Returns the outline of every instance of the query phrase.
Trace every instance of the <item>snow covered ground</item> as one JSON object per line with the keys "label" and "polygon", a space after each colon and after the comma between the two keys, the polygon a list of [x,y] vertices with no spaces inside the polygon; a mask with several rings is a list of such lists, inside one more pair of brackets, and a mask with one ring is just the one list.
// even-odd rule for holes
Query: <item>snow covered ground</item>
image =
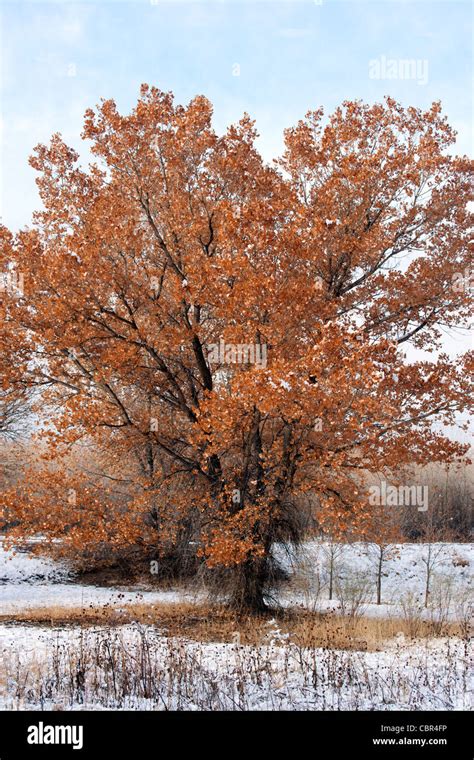
{"label": "snow covered ground", "polygon": [[[341,610],[338,596],[359,594],[364,615],[384,615],[396,613],[401,601],[409,599],[412,610],[419,609],[420,616],[426,616],[423,606],[426,580],[426,561],[429,546],[422,544],[403,544],[392,547],[384,560],[382,578],[382,605],[376,605],[376,555],[368,545],[358,543],[336,547],[334,562],[334,582],[333,599],[329,601],[329,567],[330,545],[314,541],[305,544],[296,557],[291,558],[279,551],[279,558],[291,573],[291,582],[276,593],[277,600],[284,606],[297,605],[317,610]],[[19,552],[6,551],[0,543],[0,615],[11,614],[27,609],[48,607],[81,608],[106,605],[122,606],[131,603],[172,603],[203,600],[203,594],[195,591],[174,590],[156,590],[151,587],[101,587],[76,582],[65,565]],[[470,544],[446,544],[432,544],[431,550],[433,566],[430,584],[432,602],[449,606],[449,617],[456,617],[459,609],[465,610],[467,600],[474,598],[474,546]]]}
{"label": "snow covered ground", "polygon": [[[431,563],[430,592],[429,599],[432,604],[448,609],[451,618],[464,614],[469,603],[474,601],[474,545],[449,543],[421,544],[400,544],[391,546],[386,552],[382,567],[382,604],[376,605],[376,587],[378,555],[376,547],[361,543],[333,546],[323,542],[313,541],[306,543],[294,558],[277,549],[276,555],[291,575],[291,582],[279,593],[279,601],[286,606],[298,605],[316,610],[341,610],[340,598],[357,596],[364,614],[381,616],[392,615],[400,611],[400,604],[408,604],[414,613],[417,609],[420,616],[425,617],[424,602],[426,586],[427,562]],[[333,598],[329,601],[329,567],[333,553]]]}
{"label": "snow covered ground", "polygon": [[[376,651],[363,651],[307,648],[288,642],[275,621],[269,621],[268,643],[254,647],[222,643],[201,643],[167,636],[156,627],[137,624],[117,627],[56,627],[15,624],[15,615],[28,608],[51,607],[123,606],[129,603],[197,601],[202,597],[194,592],[155,590],[151,588],[90,586],[76,581],[65,566],[22,553],[7,552],[0,545],[0,613],[11,619],[0,627],[0,709],[172,709],[195,710],[305,709],[464,710],[472,709],[472,648],[467,638],[406,639],[402,634],[384,642]],[[358,613],[396,616],[403,612],[399,600],[409,600],[408,615],[439,615],[452,619],[467,614],[473,587],[474,551],[473,545],[437,544],[432,547],[431,609],[423,608],[428,546],[408,544],[393,548],[383,566],[382,605],[375,605],[375,555],[362,543],[337,548],[334,558],[334,600],[328,601],[330,546],[316,541],[307,543],[296,560],[280,555],[292,575],[290,582],[277,593],[281,604],[347,612],[355,596],[360,602]]]}
{"label": "snow covered ground", "polygon": [[48,581],[51,582],[60,582],[68,579],[70,574],[66,566],[42,557],[35,556],[23,551],[6,550],[0,537],[0,584],[15,584],[25,582],[32,584]]}
{"label": "snow covered ground", "polygon": [[115,587],[95,586],[76,582],[66,566],[49,560],[30,555],[24,552],[14,552],[5,550],[0,542],[0,615],[13,614],[27,609],[53,607],[76,608],[88,608],[92,606],[121,606],[132,603],[174,603],[186,601],[196,601],[196,593],[178,591],[137,589],[129,587]]}
{"label": "snow covered ground", "polygon": [[457,639],[439,639],[409,642],[397,640],[389,643],[383,651],[365,652],[304,648],[278,640],[278,629],[271,631],[273,643],[255,648],[233,644],[205,644],[164,637],[154,628],[135,625],[112,629],[44,629],[21,626],[0,626],[0,662],[3,678],[0,684],[0,709],[71,709],[292,710],[382,709],[387,710],[469,710],[472,706],[473,677],[470,668],[471,651],[468,642]]}
{"label": "snow covered ground", "polygon": [[28,584],[10,584],[6,586],[0,586],[0,615],[14,614],[23,610],[55,607],[87,609],[91,607],[106,606],[122,607],[127,604],[142,603],[152,604],[159,603],[171,604],[182,602],[196,602],[196,595],[185,593],[181,591],[137,591],[77,584]]}

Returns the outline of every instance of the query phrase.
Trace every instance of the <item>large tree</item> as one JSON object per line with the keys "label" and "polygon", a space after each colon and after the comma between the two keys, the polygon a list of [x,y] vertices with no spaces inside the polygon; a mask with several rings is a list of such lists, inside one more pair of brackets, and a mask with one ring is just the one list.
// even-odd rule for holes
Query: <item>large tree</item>
{"label": "large tree", "polygon": [[[264,606],[275,542],[300,538],[306,503],[317,503],[322,524],[326,517],[344,529],[368,513],[364,473],[388,473],[403,464],[453,460],[464,454],[466,448],[435,431],[433,422],[452,423],[468,401],[472,354],[453,361],[439,351],[442,331],[467,321],[469,289],[452,286],[468,268],[472,166],[467,159],[447,154],[455,138],[437,103],[425,112],[386,99],[385,104],[344,103],[327,121],[318,110],[285,132],[286,152],[274,166],[265,165],[256,148],[255,124],[246,116],[218,137],[211,126],[212,105],[199,96],[186,107],[176,106],[171,95],[144,85],[133,113],[123,117],[111,99],[86,113],[83,137],[91,142],[98,163],[81,169],[78,154],[54,134],[49,146],[37,146],[33,159],[44,209],[35,214],[32,227],[15,236],[2,230],[2,266],[14,265],[24,274],[24,293],[10,298],[0,339],[5,388],[41,388],[41,403],[49,418],[44,430],[50,458],[23,489],[4,497],[5,507],[19,519],[18,537],[41,531],[72,553],[85,544],[138,548],[159,553],[188,525],[200,561],[234,579],[233,603],[256,611]],[[100,472],[60,467],[61,456],[82,445],[97,454]],[[408,344],[433,352],[431,360],[407,363],[403,352]]]}

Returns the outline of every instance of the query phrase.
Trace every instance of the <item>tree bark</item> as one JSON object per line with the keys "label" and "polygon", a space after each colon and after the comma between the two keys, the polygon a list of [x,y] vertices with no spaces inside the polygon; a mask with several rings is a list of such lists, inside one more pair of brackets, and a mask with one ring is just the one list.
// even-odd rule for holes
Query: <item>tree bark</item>
{"label": "tree bark", "polygon": [[235,584],[230,603],[233,609],[250,614],[264,614],[268,609],[265,599],[265,591],[268,580],[268,561],[266,557],[260,557],[258,558],[251,558],[236,569]]}
{"label": "tree bark", "polygon": [[383,550],[379,548],[379,557],[377,575],[377,605],[381,604],[382,571],[383,563]]}

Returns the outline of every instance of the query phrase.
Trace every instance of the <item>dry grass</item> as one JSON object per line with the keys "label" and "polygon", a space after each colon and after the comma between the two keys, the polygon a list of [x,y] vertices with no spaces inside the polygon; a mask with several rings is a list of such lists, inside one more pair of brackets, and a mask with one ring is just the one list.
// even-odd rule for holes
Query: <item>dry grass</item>
{"label": "dry grass", "polygon": [[[374,617],[362,617],[355,619],[330,613],[326,614],[297,609],[274,611],[273,618],[237,616],[233,611],[217,605],[185,603],[167,604],[151,604],[138,603],[124,605],[120,610],[108,604],[102,607],[74,608],[54,607],[30,609],[12,615],[0,615],[0,623],[9,623],[54,626],[106,626],[113,627],[126,624],[137,623],[155,626],[163,636],[180,637],[199,642],[239,643],[243,645],[256,645],[270,643],[291,642],[303,647],[322,647],[328,649],[375,651],[383,647],[384,642],[400,634],[410,639],[410,623],[402,618]],[[441,631],[435,630],[431,621],[420,621],[417,627],[417,638],[428,638],[436,635],[463,636],[459,623],[447,622]]]}

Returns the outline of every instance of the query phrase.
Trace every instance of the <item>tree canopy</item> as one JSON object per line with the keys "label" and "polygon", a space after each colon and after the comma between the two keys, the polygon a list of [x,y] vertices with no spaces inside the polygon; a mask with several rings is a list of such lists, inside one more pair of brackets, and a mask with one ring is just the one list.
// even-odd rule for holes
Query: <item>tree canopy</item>
{"label": "tree canopy", "polygon": [[[173,95],[143,84],[137,105],[129,115],[121,115],[112,99],[86,112],[83,138],[91,142],[96,163],[81,169],[78,154],[55,133],[48,146],[38,145],[32,158],[43,206],[29,227],[15,235],[1,227],[0,272],[15,267],[24,277],[23,293],[0,291],[0,365],[3,389],[12,398],[35,389],[46,424],[40,434],[47,443],[46,453],[22,488],[3,493],[4,509],[18,520],[15,538],[41,532],[71,553],[80,546],[139,547],[159,553],[174,542],[185,525],[193,524],[189,537],[202,563],[239,572],[238,602],[254,608],[262,604],[272,544],[300,536],[302,510],[307,503],[317,504],[321,523],[327,518],[342,528],[366,518],[369,508],[363,473],[389,472],[404,463],[449,462],[465,454],[467,447],[443,435],[432,422],[453,423],[472,393],[472,351],[453,360],[440,351],[442,330],[467,323],[470,291],[452,284],[470,264],[472,162],[447,152],[456,138],[436,102],[425,112],[386,99],[382,105],[347,101],[328,118],[318,109],[285,132],[285,153],[271,165],[265,164],[256,146],[257,130],[248,115],[220,137],[212,127],[212,104],[198,96],[185,107],[174,104]],[[407,362],[404,353],[408,344],[432,352],[432,360]],[[82,467],[72,467],[70,456],[80,446],[88,454]]]}

